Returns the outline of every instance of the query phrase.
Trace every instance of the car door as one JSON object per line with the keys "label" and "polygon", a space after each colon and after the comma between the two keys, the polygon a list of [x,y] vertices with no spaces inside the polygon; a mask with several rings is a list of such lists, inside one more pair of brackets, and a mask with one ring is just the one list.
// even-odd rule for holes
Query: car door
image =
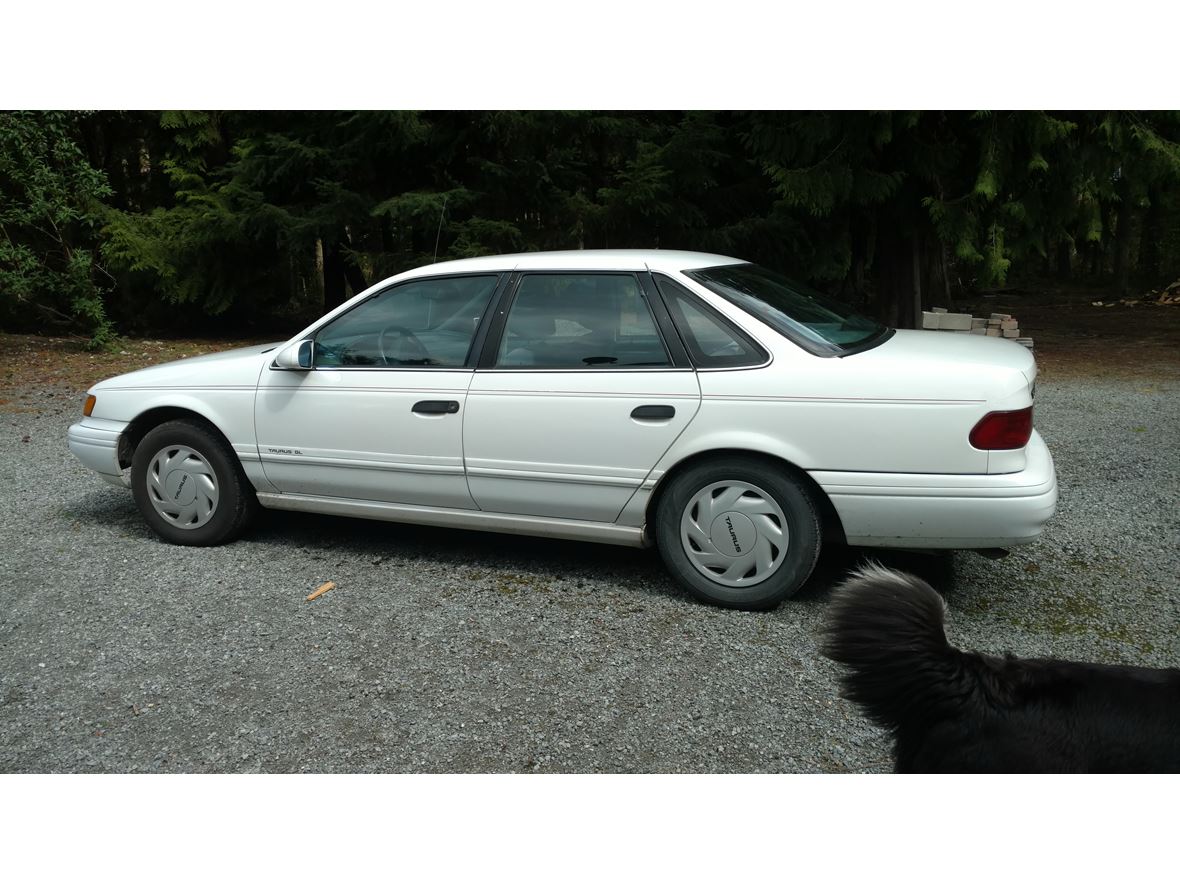
{"label": "car door", "polygon": [[260,458],[267,478],[280,492],[415,505],[472,509],[476,506],[468,490],[462,462],[462,419],[475,359],[469,359],[472,342],[501,279],[496,274],[413,279],[380,292],[324,325],[314,334],[313,365],[309,371],[272,369],[262,372],[256,399],[255,419]]}
{"label": "car door", "polygon": [[697,378],[657,296],[644,288],[644,277],[636,273],[522,273],[494,324],[468,393],[463,429],[464,457],[471,494],[481,510],[612,523],[655,464],[696,415],[701,400]]}

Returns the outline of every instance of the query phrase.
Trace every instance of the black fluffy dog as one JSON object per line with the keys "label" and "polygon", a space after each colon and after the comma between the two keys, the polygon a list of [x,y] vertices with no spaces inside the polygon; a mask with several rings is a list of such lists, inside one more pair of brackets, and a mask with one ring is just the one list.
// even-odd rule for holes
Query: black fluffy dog
{"label": "black fluffy dog", "polygon": [[857,704],[870,719],[894,734],[896,772],[1103,772],[1148,773],[1180,772],[1180,669],[1161,670],[1042,659],[1001,658],[956,650],[948,644],[944,630],[944,601],[927,583],[913,576],[870,565],[858,571],[833,594],[822,653],[848,668],[842,679],[843,695]]}

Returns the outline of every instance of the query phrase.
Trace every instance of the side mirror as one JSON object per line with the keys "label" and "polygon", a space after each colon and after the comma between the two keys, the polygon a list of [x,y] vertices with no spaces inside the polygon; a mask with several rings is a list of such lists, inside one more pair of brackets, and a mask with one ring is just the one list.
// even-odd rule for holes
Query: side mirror
{"label": "side mirror", "polygon": [[310,338],[289,344],[277,353],[272,364],[274,368],[286,370],[310,370],[312,366],[313,342]]}

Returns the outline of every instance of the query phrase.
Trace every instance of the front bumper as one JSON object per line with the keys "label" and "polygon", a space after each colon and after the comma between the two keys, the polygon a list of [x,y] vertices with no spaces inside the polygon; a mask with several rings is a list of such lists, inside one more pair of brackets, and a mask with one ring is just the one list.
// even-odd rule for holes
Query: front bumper
{"label": "front bumper", "polygon": [[964,549],[1013,546],[1034,541],[1056,509],[1057,485],[1052,457],[1039,434],[1034,432],[1026,448],[1026,468],[1009,474],[965,475],[898,474],[816,471],[811,473],[839,514],[848,543],[857,546]]}
{"label": "front bumper", "polygon": [[111,484],[123,487],[129,486],[129,481],[119,463],[118,452],[119,438],[129,424],[123,422],[92,418],[87,418],[71,426],[67,433],[68,448],[85,466],[98,473],[100,477]]}

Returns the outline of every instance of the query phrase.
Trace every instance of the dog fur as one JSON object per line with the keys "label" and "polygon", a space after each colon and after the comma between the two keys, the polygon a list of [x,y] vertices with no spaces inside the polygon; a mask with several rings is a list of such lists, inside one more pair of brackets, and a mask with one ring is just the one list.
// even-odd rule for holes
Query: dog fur
{"label": "dog fur", "polygon": [[860,569],[833,593],[821,653],[845,666],[841,693],[894,737],[895,772],[1018,773],[1044,772],[1180,773],[1180,668],[1161,669],[994,656],[961,651],[950,646],[944,633],[944,601],[927,583],[911,575],[872,565]]}

